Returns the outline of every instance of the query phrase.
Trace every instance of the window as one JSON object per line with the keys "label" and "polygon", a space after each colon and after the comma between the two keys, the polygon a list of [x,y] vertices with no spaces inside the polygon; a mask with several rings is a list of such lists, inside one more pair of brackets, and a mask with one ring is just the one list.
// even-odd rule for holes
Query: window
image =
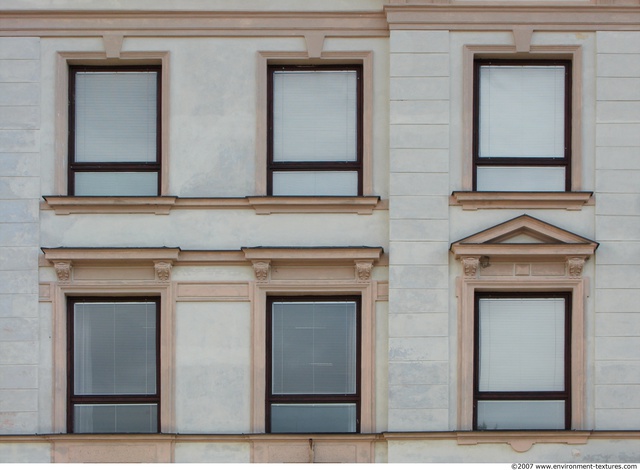
{"label": "window", "polygon": [[317,65],[313,66],[271,65],[268,69],[268,120],[269,134],[267,146],[268,162],[267,193],[274,196],[357,196],[363,194],[362,155],[362,66]]}
{"label": "window", "polygon": [[91,66],[69,66],[69,159],[68,194],[78,196],[156,196],[160,194],[160,163],[161,159],[160,138],[161,133],[160,112],[161,66],[129,66],[113,67]]}
{"label": "window", "polygon": [[360,432],[360,297],[355,297],[269,297],[267,303],[267,313],[266,432],[281,433],[335,432],[337,433]]}
{"label": "window", "polygon": [[571,61],[531,60],[527,61],[478,59],[474,63],[474,118],[473,151],[474,166],[473,187],[474,191],[571,191]]}
{"label": "window", "polygon": [[157,433],[160,428],[159,409],[160,397],[159,386],[160,298],[69,298],[68,303],[68,388],[67,426],[68,432],[81,433]]}
{"label": "window", "polygon": [[547,429],[571,429],[570,381],[571,299],[569,293],[476,293],[475,309],[474,372],[474,429],[480,430]]}

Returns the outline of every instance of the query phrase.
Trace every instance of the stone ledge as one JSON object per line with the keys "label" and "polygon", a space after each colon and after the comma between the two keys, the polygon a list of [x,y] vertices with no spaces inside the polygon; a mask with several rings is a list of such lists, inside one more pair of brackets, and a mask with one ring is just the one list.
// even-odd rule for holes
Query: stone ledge
{"label": "stone ledge", "polygon": [[454,191],[450,197],[450,206],[462,206],[462,210],[495,209],[551,209],[580,210],[586,205],[595,205],[593,192],[486,192]]}

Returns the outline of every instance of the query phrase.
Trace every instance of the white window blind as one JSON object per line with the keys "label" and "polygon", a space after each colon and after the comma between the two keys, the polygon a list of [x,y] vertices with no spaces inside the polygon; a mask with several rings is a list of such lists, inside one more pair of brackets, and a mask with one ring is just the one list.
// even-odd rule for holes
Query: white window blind
{"label": "white window blind", "polygon": [[272,390],[273,394],[352,394],[356,392],[356,302],[274,302],[272,309]]}
{"label": "white window blind", "polygon": [[75,162],[155,162],[157,158],[156,146],[157,132],[157,71],[91,71],[83,72],[79,70],[76,74],[75,93]]}
{"label": "white window blind", "polygon": [[118,303],[79,303],[74,304],[74,394],[79,395],[147,395],[156,393],[156,304],[152,302]]}
{"label": "white window blind", "polygon": [[565,66],[507,65],[484,65],[480,67],[479,122],[479,157],[527,157],[560,158],[564,157],[565,81]]}
{"label": "white window blind", "polygon": [[357,161],[357,71],[342,70],[322,71],[284,71],[273,72],[273,158],[274,162],[291,161],[311,162],[324,161]]}
{"label": "white window blind", "polygon": [[358,173],[353,171],[273,171],[273,196],[356,196],[358,185]]}
{"label": "white window blind", "polygon": [[563,391],[565,387],[564,361],[565,332],[565,300],[561,298],[480,298],[479,306],[479,391]]}

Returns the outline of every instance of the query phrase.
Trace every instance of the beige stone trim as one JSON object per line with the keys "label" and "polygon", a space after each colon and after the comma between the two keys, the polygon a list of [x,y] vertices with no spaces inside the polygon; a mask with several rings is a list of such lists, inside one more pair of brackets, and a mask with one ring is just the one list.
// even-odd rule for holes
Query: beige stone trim
{"label": "beige stone trim", "polygon": [[528,192],[524,193],[516,192],[489,192],[455,191],[450,198],[450,205],[461,206],[463,210],[493,209],[553,209],[580,210],[585,206],[595,205],[595,198],[591,192],[564,192],[542,193]]}
{"label": "beige stone trim", "polygon": [[567,431],[563,432],[535,431],[531,432],[525,431],[510,432],[506,431],[483,431],[479,432],[457,433],[457,441],[459,445],[475,445],[485,443],[505,443],[510,445],[514,451],[521,453],[528,451],[534,444],[547,443],[574,445],[585,445],[592,433],[587,431]]}
{"label": "beige stone trim", "polygon": [[[582,429],[585,424],[585,347],[584,304],[588,291],[588,285],[582,274],[585,261],[594,254],[598,244],[585,238],[526,215],[524,215],[452,243],[451,250],[461,262],[464,275],[457,280],[456,295],[458,299],[458,430],[472,430],[473,402],[474,316],[476,291],[556,292],[561,291],[570,292],[572,296],[571,367],[571,403],[572,429]],[[490,433],[492,437],[500,436],[501,442],[509,442],[515,450],[521,452],[529,449],[534,442],[547,442],[533,440],[529,437],[521,438],[513,437],[513,433],[506,433],[507,440],[499,433]],[[510,243],[524,236],[530,243]]]}
{"label": "beige stone trim", "polygon": [[159,259],[177,261],[180,249],[178,248],[43,248],[45,259],[51,262],[61,262],[69,260],[75,264],[83,262],[86,263],[95,263],[105,261],[113,262],[124,266],[133,263],[152,262]]}
{"label": "beige stone trim", "polygon": [[374,435],[337,435],[284,435],[278,436],[270,435],[254,436],[251,440],[251,462],[256,463],[374,463],[375,453],[374,444],[378,437]]}
{"label": "beige stone trim", "polygon": [[88,10],[44,11],[6,11],[0,13],[0,36],[81,37],[117,34],[129,37],[248,37],[264,36],[279,37],[304,36],[310,31],[319,32],[328,37],[388,37],[388,28],[384,13],[380,11],[290,12],[246,11],[146,11],[127,10],[113,11]]}
{"label": "beige stone trim", "polygon": [[[169,177],[170,93],[170,85],[169,52],[161,51],[145,51],[121,52],[122,40],[122,34],[99,34],[104,40],[105,52],[64,51],[58,52],[56,60],[55,107],[56,111],[55,126],[55,180],[54,187],[57,195],[67,195],[68,155],[68,115],[69,65],[123,65],[158,64],[162,65],[161,80],[162,84],[161,95],[161,170],[160,174],[161,182],[161,194],[167,194],[169,189]],[[77,199],[86,200],[88,198],[73,198],[65,203],[64,198],[52,198],[52,204],[60,208],[61,213],[73,213],[80,203]],[[129,198],[92,198],[92,212],[102,210],[109,213],[104,207],[109,199],[114,200],[113,204],[123,206]],[[140,198],[141,207],[152,205],[151,198]],[[75,207],[71,208],[66,212],[64,207],[75,203]],[[7,32],[0,26],[0,36]],[[154,209],[163,212],[162,204]],[[0,13],[0,25],[4,21],[3,17]],[[157,204],[166,201],[158,200]]]}
{"label": "beige stone trim", "polygon": [[388,201],[382,201],[378,196],[360,197],[283,197],[253,196],[242,198],[180,198],[173,196],[149,197],[86,197],[64,196],[42,196],[46,201],[41,203],[41,210],[54,210],[56,215],[110,213],[124,214],[129,213],[147,213],[159,215],[166,215],[173,210],[254,210],[256,214],[263,215],[275,213],[353,213],[365,215],[370,215],[375,210],[388,210]]}
{"label": "beige stone trim", "polygon": [[[161,402],[160,400],[161,432],[175,432],[173,384],[174,380],[174,361],[173,342],[175,305],[173,292],[168,282],[112,281],[98,281],[72,282],[68,284],[57,284],[54,289],[53,314],[53,374],[54,378],[53,397],[53,430],[57,433],[66,433],[67,395],[67,297],[87,295],[100,296],[139,296],[144,295],[161,296],[160,381]],[[54,451],[55,459],[69,459],[76,455],[78,459],[90,458],[81,450],[76,453],[65,446]],[[147,458],[151,455],[161,455],[165,450],[142,446],[131,455],[141,458]],[[125,449],[117,447],[112,450],[118,455],[126,455]],[[123,260],[122,264],[131,264],[132,260]],[[109,458],[107,454],[98,453],[103,458]],[[100,449],[92,449],[95,453]]]}
{"label": "beige stone trim", "polygon": [[[362,174],[363,182],[363,196],[372,196],[373,192],[373,51],[323,51],[317,58],[317,51],[284,52],[280,51],[258,51],[256,58],[257,107],[256,152],[256,195],[267,195],[267,189],[267,67],[268,63],[301,63],[305,64],[338,63],[353,63],[362,64],[363,68],[363,164]],[[344,198],[349,201],[355,198]]]}
{"label": "beige stone trim", "polygon": [[[464,209],[495,208],[558,208],[570,210],[578,210],[590,200],[580,203],[587,193],[579,193],[575,196],[568,195],[582,190],[582,133],[582,99],[582,47],[577,45],[526,46],[527,53],[520,52],[518,47],[524,48],[522,34],[514,31],[514,46],[500,45],[465,45],[463,52],[462,77],[463,88],[462,163],[462,192],[455,192],[451,201],[462,205]],[[562,58],[572,60],[571,159],[571,183],[572,193],[559,192],[545,193],[513,193],[479,192],[472,196],[473,182],[472,142],[473,134],[473,66],[475,57],[538,59],[555,59]]]}
{"label": "beige stone trim", "polygon": [[203,283],[193,282],[176,282],[176,301],[181,302],[247,302],[251,300],[250,293],[250,286],[248,282],[207,282]]}
{"label": "beige stone trim", "polygon": [[252,303],[253,341],[252,361],[253,367],[252,410],[252,432],[260,433],[265,431],[265,409],[266,314],[265,312],[267,295],[359,295],[361,299],[362,318],[361,323],[361,418],[360,427],[361,433],[371,433],[375,428],[375,403],[374,399],[375,379],[375,303],[378,299],[378,287],[371,277],[358,274],[357,263],[372,267],[382,254],[382,248],[245,248],[243,251],[247,260],[251,261],[254,266],[268,267],[268,273],[256,270],[257,280],[253,285]]}
{"label": "beige stone trim", "polygon": [[599,2],[595,4],[589,2],[552,4],[546,2],[519,4],[512,2],[484,2],[480,4],[468,2],[421,0],[410,0],[403,4],[387,4],[385,8],[390,30],[404,30],[499,31],[512,30],[514,25],[529,26],[535,31],[586,31],[609,30],[637,30],[637,26],[640,21],[640,12],[637,7],[638,2],[616,1],[609,3]]}

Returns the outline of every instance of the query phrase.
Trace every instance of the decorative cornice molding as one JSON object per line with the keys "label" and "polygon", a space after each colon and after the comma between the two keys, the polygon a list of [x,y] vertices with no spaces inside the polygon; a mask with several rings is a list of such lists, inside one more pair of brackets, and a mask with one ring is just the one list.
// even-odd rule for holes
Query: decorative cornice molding
{"label": "decorative cornice molding", "polygon": [[570,278],[581,278],[582,276],[584,266],[585,262],[585,257],[569,257],[566,262],[567,266],[567,270]]}
{"label": "decorative cornice molding", "polygon": [[371,275],[373,267],[373,260],[355,260],[356,280],[359,282],[369,282],[371,279]]}
{"label": "decorative cornice molding", "polygon": [[268,36],[276,37],[303,36],[309,31],[322,32],[325,36],[358,37],[385,37],[389,34],[385,14],[381,11],[274,12],[265,11],[97,11],[0,11],[0,36],[33,36],[50,37],[61,36],[74,37],[85,36],[121,35],[127,37],[202,37],[228,36],[245,37]]}
{"label": "decorative cornice molding", "polygon": [[560,3],[543,2],[518,5],[513,3],[489,2],[462,3],[427,0],[410,0],[405,3],[387,4],[385,8],[390,30],[453,30],[498,31],[513,30],[514,25],[529,27],[534,31],[578,31],[623,30],[638,31],[640,23],[639,0],[609,0],[605,3],[601,0],[597,3]]}
{"label": "decorative cornice molding", "polygon": [[464,277],[468,279],[471,278],[477,278],[478,273],[478,269],[480,265],[480,261],[479,257],[462,257],[462,262],[464,273]]}
{"label": "decorative cornice molding", "polygon": [[71,261],[65,260],[60,260],[55,262],[54,263],[54,267],[59,283],[65,284],[71,282],[72,277],[71,272],[72,265]]}
{"label": "decorative cornice molding", "polygon": [[595,205],[593,192],[489,192],[455,191],[450,198],[450,205],[459,205],[464,210],[493,209],[553,209],[580,210],[586,205]]}
{"label": "decorative cornice molding", "polygon": [[268,282],[269,278],[270,270],[270,260],[253,260],[252,263],[256,278],[258,282]]}
{"label": "decorative cornice molding", "polygon": [[111,213],[149,213],[159,215],[166,215],[173,210],[209,210],[213,209],[242,210],[255,210],[256,214],[263,215],[275,213],[353,213],[365,215],[369,215],[375,210],[384,210],[388,209],[387,201],[383,201],[377,196],[349,197],[295,197],[251,196],[239,198],[179,198],[175,196],[141,197],[87,197],[65,196],[43,196],[45,201],[41,205],[41,210],[48,210],[53,209],[57,215]]}
{"label": "decorative cornice molding", "polygon": [[162,282],[169,282],[170,280],[172,266],[172,262],[168,260],[159,260],[154,262],[154,267],[157,279]]}

